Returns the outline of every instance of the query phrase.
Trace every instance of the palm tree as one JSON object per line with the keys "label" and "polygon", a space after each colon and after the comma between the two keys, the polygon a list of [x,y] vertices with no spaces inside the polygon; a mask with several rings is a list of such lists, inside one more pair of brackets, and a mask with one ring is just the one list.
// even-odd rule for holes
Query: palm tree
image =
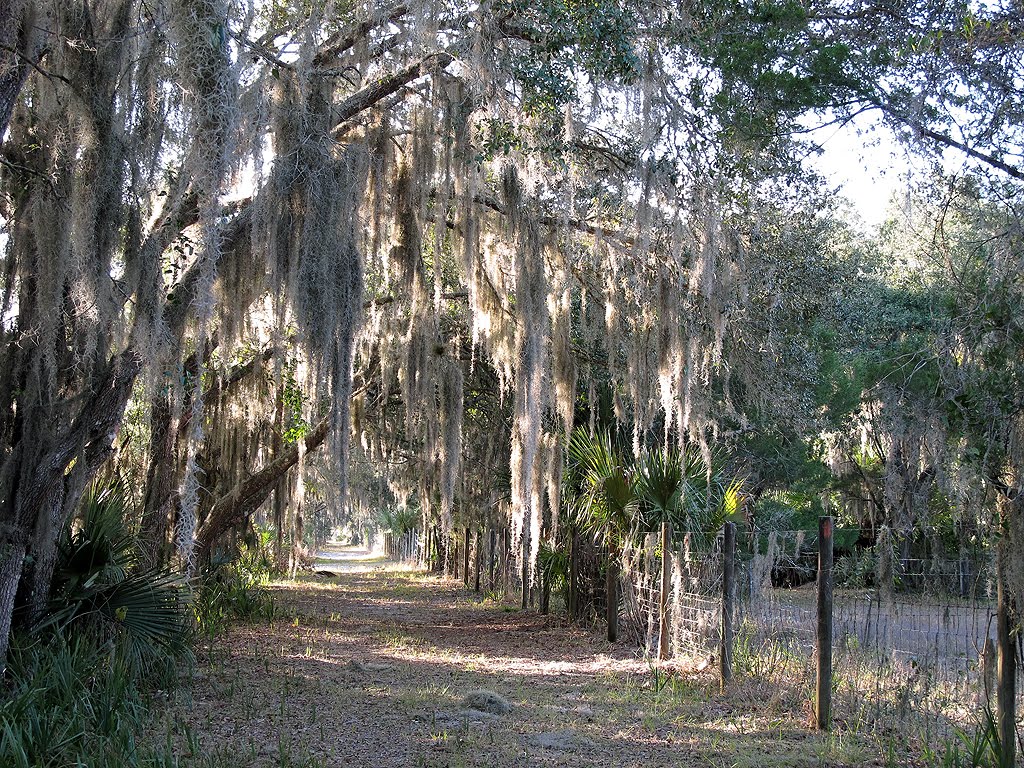
{"label": "palm tree", "polygon": [[740,482],[735,479],[727,479],[723,457],[694,450],[662,449],[649,449],[643,452],[635,463],[635,486],[640,508],[639,530],[652,533],[660,527],[662,556],[661,586],[659,600],[659,659],[667,659],[669,655],[668,595],[670,590],[670,559],[666,556],[671,547],[673,530],[695,533],[700,543],[706,546],[726,521],[737,511]]}
{"label": "palm tree", "polygon": [[635,487],[639,503],[638,529],[645,532],[653,532],[667,522],[676,531],[688,532],[697,539],[698,546],[708,546],[726,522],[738,512],[742,480],[728,475],[724,453],[719,451],[705,453],[692,447],[682,449],[649,449],[643,452],[635,464]]}
{"label": "palm tree", "polygon": [[616,642],[618,630],[618,592],[619,564],[625,542],[635,523],[638,501],[632,468],[608,431],[604,430],[592,435],[578,428],[569,441],[569,486],[575,490],[569,497],[572,513],[580,529],[597,537],[607,553],[606,572],[606,612],[609,641]]}
{"label": "palm tree", "polygon": [[[606,580],[608,635],[610,641],[617,639],[619,567],[624,545],[629,537],[661,529],[663,552],[671,547],[671,530],[689,532],[698,547],[708,547],[725,522],[737,513],[741,481],[727,475],[725,457],[721,452],[704,452],[694,449],[648,449],[635,461],[630,460],[607,429],[592,435],[583,429],[576,429],[569,442],[565,498],[575,526],[598,539],[607,553]],[[667,653],[666,624],[667,568],[662,575],[662,653]]]}
{"label": "palm tree", "polygon": [[668,612],[668,595],[670,588],[670,561],[666,554],[670,551],[673,525],[678,526],[680,514],[691,495],[687,493],[690,479],[684,474],[682,457],[676,449],[658,450],[647,450],[642,453],[636,464],[636,485],[643,512],[644,530],[651,530],[660,523],[662,559],[661,587],[659,593],[659,630],[658,658],[668,659],[670,639]]}

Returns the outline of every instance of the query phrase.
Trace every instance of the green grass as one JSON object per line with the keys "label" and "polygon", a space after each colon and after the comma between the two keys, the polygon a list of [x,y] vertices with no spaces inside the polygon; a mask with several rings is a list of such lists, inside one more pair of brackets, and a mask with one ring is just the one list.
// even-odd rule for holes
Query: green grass
{"label": "green grass", "polygon": [[168,684],[169,675],[140,682],[137,672],[118,651],[112,651],[84,637],[66,639],[57,635],[44,643],[22,636],[16,638],[11,650],[8,669],[9,684],[0,707],[0,763],[11,768],[56,768],[70,765],[100,768],[108,766],[160,766],[168,763],[170,756],[158,749],[141,748],[136,738],[149,715],[149,695],[145,689],[146,682]]}

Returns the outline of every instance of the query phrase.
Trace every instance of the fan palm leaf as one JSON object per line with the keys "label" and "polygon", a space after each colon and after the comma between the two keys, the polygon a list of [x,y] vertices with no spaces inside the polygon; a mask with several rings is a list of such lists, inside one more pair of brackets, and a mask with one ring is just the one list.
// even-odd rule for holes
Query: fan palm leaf
{"label": "fan palm leaf", "polygon": [[182,650],[187,632],[187,584],[180,575],[163,568],[139,570],[136,555],[136,540],[130,528],[131,512],[130,496],[122,486],[116,485],[95,487],[88,492],[78,517],[65,529],[60,542],[49,611],[35,630],[55,629],[62,632],[72,629],[118,637],[125,641],[125,648],[139,663],[159,657],[163,651],[176,653]]}

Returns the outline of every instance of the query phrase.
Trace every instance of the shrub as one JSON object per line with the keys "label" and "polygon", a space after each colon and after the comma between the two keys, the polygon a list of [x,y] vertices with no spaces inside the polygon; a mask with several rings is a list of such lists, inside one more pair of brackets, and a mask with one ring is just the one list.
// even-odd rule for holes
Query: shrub
{"label": "shrub", "polygon": [[55,633],[65,636],[92,636],[99,643],[118,647],[139,672],[170,661],[187,651],[187,582],[179,575],[166,568],[139,568],[136,553],[138,541],[127,523],[132,518],[128,493],[119,482],[106,486],[94,486],[86,495],[79,513],[64,530],[60,539],[47,615],[33,630],[37,636]]}
{"label": "shrub", "polygon": [[252,545],[242,544],[234,558],[213,563],[200,580],[193,605],[195,618],[200,631],[209,636],[217,635],[231,620],[268,620],[277,616],[277,608],[272,597],[266,588],[273,571],[268,541],[259,535]]}

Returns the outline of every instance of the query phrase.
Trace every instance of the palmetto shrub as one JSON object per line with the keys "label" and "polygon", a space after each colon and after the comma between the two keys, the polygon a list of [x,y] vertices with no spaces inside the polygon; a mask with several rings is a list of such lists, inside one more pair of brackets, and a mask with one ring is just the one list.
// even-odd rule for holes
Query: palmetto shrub
{"label": "palmetto shrub", "polygon": [[162,567],[141,568],[137,556],[137,540],[130,523],[133,517],[129,493],[119,482],[105,486],[95,486],[85,496],[80,512],[65,529],[60,539],[48,613],[35,629],[36,633],[57,632],[64,635],[92,635],[100,643],[118,647],[130,662],[144,668],[181,654],[187,647],[188,628],[188,585],[181,575]]}
{"label": "palmetto shrub", "polygon": [[79,512],[61,534],[48,612],[29,632],[14,636],[0,694],[0,765],[16,768],[60,766],[155,766],[167,764],[163,753],[141,747],[137,740],[148,715],[145,690],[155,684],[165,688],[177,679],[176,661],[188,652],[187,586],[181,577],[166,569],[138,567],[129,493],[119,484],[90,489]]}

